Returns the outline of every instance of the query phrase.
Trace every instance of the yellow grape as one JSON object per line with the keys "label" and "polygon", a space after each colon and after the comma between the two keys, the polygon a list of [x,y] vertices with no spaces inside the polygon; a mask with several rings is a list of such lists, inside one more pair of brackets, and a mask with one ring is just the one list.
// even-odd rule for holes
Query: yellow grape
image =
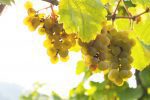
{"label": "yellow grape", "polygon": [[27,1],[24,5],[24,6],[28,11],[28,9],[33,7],[33,4],[29,1]]}
{"label": "yellow grape", "polygon": [[50,39],[46,39],[43,44],[45,48],[49,48],[53,46],[52,41]]}
{"label": "yellow grape", "polygon": [[37,13],[36,12],[33,8],[29,8],[28,10],[28,14],[29,16],[33,16]]}
{"label": "yellow grape", "polygon": [[60,60],[63,62],[67,62],[69,60],[69,56],[65,56],[67,57],[60,57]]}
{"label": "yellow grape", "polygon": [[32,18],[29,16],[28,16],[24,18],[23,23],[26,25],[32,24],[31,23]]}
{"label": "yellow grape", "polygon": [[53,57],[57,55],[57,49],[53,47],[51,49],[50,47],[47,51],[48,56]]}
{"label": "yellow grape", "polygon": [[108,75],[109,80],[114,81],[115,81],[116,77],[120,76],[119,75],[119,73],[118,69],[111,69]]}
{"label": "yellow grape", "polygon": [[38,29],[38,33],[41,35],[45,35],[46,31],[45,33],[45,28],[41,27]]}
{"label": "yellow grape", "polygon": [[132,76],[132,72],[129,70],[121,70],[119,73],[121,78],[126,79],[126,78],[130,78]]}
{"label": "yellow grape", "polygon": [[59,52],[58,52],[61,58],[62,57],[67,57],[68,56],[68,52],[70,51],[66,50],[65,51],[59,50]]}
{"label": "yellow grape", "polygon": [[54,56],[50,58],[50,60],[52,64],[56,64],[59,60],[58,56]]}
{"label": "yellow grape", "polygon": [[124,82],[122,78],[118,75],[115,79],[114,83],[118,86],[122,86]]}
{"label": "yellow grape", "polygon": [[102,61],[98,63],[98,67],[100,70],[104,70],[108,69],[108,64],[109,63]]}
{"label": "yellow grape", "polygon": [[31,21],[31,25],[30,23],[29,26],[28,26],[30,31],[35,31],[38,26],[40,25],[40,21],[38,17],[33,17]]}

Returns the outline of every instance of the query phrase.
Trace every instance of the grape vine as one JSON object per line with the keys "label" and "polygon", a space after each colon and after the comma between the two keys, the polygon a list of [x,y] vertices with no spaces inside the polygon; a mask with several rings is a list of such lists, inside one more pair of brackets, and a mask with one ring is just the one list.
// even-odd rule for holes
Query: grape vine
{"label": "grape vine", "polygon": [[[42,9],[38,10],[34,9],[32,4],[29,0],[25,3],[25,7],[27,11],[28,16],[24,20],[24,24],[27,25],[30,31],[35,31],[37,28],[40,35],[46,35],[46,39],[44,42],[44,46],[46,47],[48,56],[50,57],[50,61],[55,64],[60,60],[64,62],[68,61],[69,57],[69,51],[74,47],[78,45],[80,46],[81,52],[83,57],[84,65],[88,66],[88,70],[92,72],[99,72],[103,71],[107,73],[108,79],[118,86],[122,86],[125,81],[133,75],[131,71],[132,65],[136,59],[132,55],[132,48],[136,48],[137,38],[132,38],[132,34],[133,34],[131,30],[118,30],[114,24],[116,19],[129,19],[131,23],[136,22],[136,24],[140,23],[142,15],[150,12],[150,8],[146,7],[144,11],[135,15],[131,14],[125,0],[119,0],[114,10],[110,9],[107,2],[104,6],[100,2],[96,1],[89,1],[87,2],[83,0],[82,2],[77,1],[75,2],[71,0],[71,5],[67,4],[70,9],[66,8],[63,8],[66,0],[58,2],[57,0],[42,0],[50,3],[50,6],[43,9],[45,9],[49,9],[51,10],[50,14],[46,15],[45,13],[40,13]],[[97,4],[95,8],[103,10],[102,12],[97,14],[93,17],[89,14],[94,14],[94,12],[87,8],[92,6],[95,4]],[[103,13],[104,7],[107,12],[106,19],[107,17],[107,21],[102,17],[98,21],[95,16]],[[125,8],[123,13],[126,13],[126,16],[118,16],[119,9],[120,5]],[[82,15],[82,10],[87,10],[87,15]],[[54,5],[60,7],[60,9],[58,9],[58,14],[56,9],[54,9]],[[88,27],[87,19],[90,19],[90,23]],[[66,18],[70,19],[71,18],[70,22],[65,19]],[[112,20],[112,24],[110,24],[109,20]],[[78,8],[79,12],[74,10]],[[93,28],[93,30],[90,30],[90,26]],[[100,21],[99,25],[95,25],[99,22]],[[79,17],[80,16],[83,18],[79,19]],[[85,2],[85,8],[83,5]],[[73,17],[77,17],[74,20]],[[73,27],[72,29],[67,27]],[[85,26],[87,29],[85,32]],[[75,6],[73,7],[71,9],[71,6]],[[72,16],[69,16],[70,13]],[[73,26],[69,26],[70,25],[75,25]],[[101,31],[98,31],[100,29]],[[91,34],[86,34],[89,33]],[[59,5],[60,2],[60,6]]]}

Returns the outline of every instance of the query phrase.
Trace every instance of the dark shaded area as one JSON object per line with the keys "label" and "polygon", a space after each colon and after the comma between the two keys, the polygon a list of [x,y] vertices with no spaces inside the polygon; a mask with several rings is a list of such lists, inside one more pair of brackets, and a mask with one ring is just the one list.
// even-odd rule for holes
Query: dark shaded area
{"label": "dark shaded area", "polygon": [[1,15],[6,6],[7,5],[1,4],[0,5],[0,15]]}

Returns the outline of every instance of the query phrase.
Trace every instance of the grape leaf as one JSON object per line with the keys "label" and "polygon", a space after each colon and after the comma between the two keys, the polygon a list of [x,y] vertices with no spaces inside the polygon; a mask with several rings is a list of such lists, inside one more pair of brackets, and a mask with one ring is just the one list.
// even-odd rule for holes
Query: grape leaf
{"label": "grape leaf", "polygon": [[59,5],[59,13],[58,13],[60,17],[59,20],[60,23],[63,23],[64,28],[67,33],[78,33],[78,34],[82,41],[87,42],[94,39],[99,32],[100,34],[101,26],[101,22],[105,20],[106,12],[104,8],[104,7],[100,1],[101,0],[60,0]]}
{"label": "grape leaf", "polygon": [[8,5],[11,5],[11,3],[14,3],[14,0],[0,0],[0,3]]}
{"label": "grape leaf", "polygon": [[149,79],[150,75],[150,66],[148,66],[148,67],[144,69],[144,70],[140,72],[140,78],[142,82],[143,86],[148,87],[150,87],[150,77]]}
{"label": "grape leaf", "polygon": [[142,19],[143,19],[139,24],[135,24],[134,27],[134,29],[138,37],[142,40],[147,44],[150,44],[150,34],[149,36],[150,32],[150,14],[145,14],[147,15],[143,15]]}
{"label": "grape leaf", "polygon": [[133,3],[137,4],[141,4],[144,8],[149,7],[150,7],[150,0],[132,0]]}
{"label": "grape leaf", "polygon": [[146,68],[146,65],[147,67],[150,63],[150,49],[148,47],[150,46],[148,46],[138,39],[137,38],[135,35],[136,34],[130,33],[134,36],[136,43],[136,44],[132,49],[132,56],[134,60],[133,64],[132,64],[134,68],[138,69],[139,70],[144,70],[142,69]]}
{"label": "grape leaf", "polygon": [[77,62],[76,73],[78,75],[85,71],[87,67],[84,62],[85,61],[80,60],[82,61],[79,61]]}
{"label": "grape leaf", "polygon": [[[139,85],[137,88],[128,88],[124,90],[119,93],[118,94],[118,95],[120,99],[120,100],[138,100],[142,95],[143,94],[142,89]],[[127,99],[127,98],[128,98],[129,99]]]}

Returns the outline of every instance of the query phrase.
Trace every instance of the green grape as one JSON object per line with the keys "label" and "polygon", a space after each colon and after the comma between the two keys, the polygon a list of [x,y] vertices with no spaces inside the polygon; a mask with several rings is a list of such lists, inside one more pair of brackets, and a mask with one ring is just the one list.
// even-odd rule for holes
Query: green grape
{"label": "green grape", "polygon": [[65,56],[67,57],[60,57],[60,60],[63,62],[67,62],[69,60],[69,56]]}
{"label": "green grape", "polygon": [[107,46],[110,44],[110,40],[107,36],[106,34],[101,34],[99,37],[99,38],[102,43],[103,44]]}
{"label": "green grape", "polygon": [[112,69],[118,69],[119,65],[118,63],[114,62],[112,62],[110,66],[111,66]]}
{"label": "green grape", "polygon": [[117,86],[122,86],[124,82],[122,78],[118,75],[115,79],[114,82]]}
{"label": "green grape", "polygon": [[128,57],[129,53],[125,51],[122,51],[119,56],[121,58],[123,58]]}
{"label": "green grape", "polygon": [[118,56],[121,52],[121,51],[120,47],[114,46],[112,46],[111,50],[113,55],[116,56]]}
{"label": "green grape", "polygon": [[122,58],[120,59],[120,63],[122,66],[126,66],[128,63],[129,62],[127,58]]}
{"label": "green grape", "polygon": [[96,65],[97,63],[98,65],[99,59],[95,57],[92,57],[91,62],[92,60],[92,64]]}
{"label": "green grape", "polygon": [[62,44],[64,47],[68,49],[72,47],[70,46],[72,46],[70,41],[66,40],[64,40]]}
{"label": "green grape", "polygon": [[89,55],[94,56],[97,54],[97,50],[96,49],[92,47],[88,47],[88,51]]}
{"label": "green grape", "polygon": [[111,69],[108,74],[109,81],[110,80],[114,82],[117,76],[118,77],[119,76],[119,72],[118,69]]}
{"label": "green grape", "polygon": [[100,61],[98,64],[98,68],[101,70],[105,70],[108,69],[108,63],[103,61]]}
{"label": "green grape", "polygon": [[54,41],[54,43],[53,44],[56,49],[61,49],[61,45],[63,44],[59,41]]}
{"label": "green grape", "polygon": [[127,66],[122,66],[121,65],[120,70],[130,70],[132,68],[130,64],[125,65]]}
{"label": "green grape", "polygon": [[99,52],[98,56],[101,61],[105,60],[106,58],[106,56],[107,52]]}
{"label": "green grape", "polygon": [[131,64],[133,61],[133,57],[132,56],[128,56],[127,59],[128,59],[128,63]]}
{"label": "green grape", "polygon": [[67,57],[68,55],[69,50],[68,52],[68,50],[64,51],[59,50],[59,52],[58,52],[60,56],[60,57],[64,58],[62,57]]}
{"label": "green grape", "polygon": [[44,27],[47,33],[51,33],[51,31],[50,31],[53,25],[53,20],[50,18],[48,18],[44,20]]}
{"label": "green grape", "polygon": [[119,73],[121,78],[126,79],[131,77],[132,76],[132,72],[129,70],[121,70]]}
{"label": "green grape", "polygon": [[101,43],[99,39],[97,38],[94,42],[93,46],[98,50],[101,51],[105,51],[107,47]]}

